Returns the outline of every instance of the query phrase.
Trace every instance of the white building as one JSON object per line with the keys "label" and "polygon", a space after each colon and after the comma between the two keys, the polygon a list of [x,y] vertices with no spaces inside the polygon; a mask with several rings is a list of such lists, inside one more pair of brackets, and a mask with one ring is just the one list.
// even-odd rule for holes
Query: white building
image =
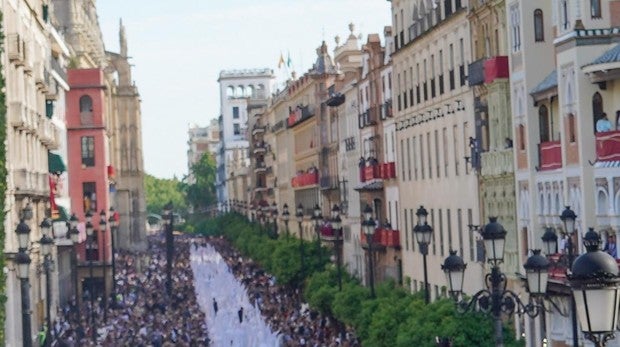
{"label": "white building", "polygon": [[247,70],[227,70],[221,71],[218,81],[220,85],[220,108],[221,112],[219,120],[220,134],[220,143],[216,159],[217,169],[216,188],[218,203],[218,209],[222,210],[229,199],[226,181],[231,173],[230,168],[239,165],[231,165],[232,160],[244,161],[248,163],[244,166],[249,166],[248,145],[248,101],[253,100],[266,100],[272,93],[275,81],[275,75],[271,69],[249,69]]}

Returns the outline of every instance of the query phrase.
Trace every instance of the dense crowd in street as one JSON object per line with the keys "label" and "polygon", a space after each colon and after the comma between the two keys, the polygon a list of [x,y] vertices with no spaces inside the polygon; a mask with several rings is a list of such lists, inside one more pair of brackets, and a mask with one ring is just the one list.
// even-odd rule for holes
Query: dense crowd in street
{"label": "dense crowd in street", "polygon": [[[120,346],[205,346],[209,345],[205,316],[197,304],[193,286],[193,274],[190,266],[189,252],[190,242],[189,238],[178,238],[175,243],[175,260],[172,273],[173,284],[172,297],[168,298],[165,289],[165,243],[162,237],[150,238],[150,245],[148,253],[133,254],[122,252],[117,253],[117,296],[110,298],[106,322],[103,313],[104,306],[102,298],[97,298],[94,308],[95,324],[91,322],[91,311],[90,300],[83,300],[78,308],[74,301],[63,309],[54,327],[58,335],[57,346],[93,346],[93,332],[98,346]],[[93,327],[97,327],[96,331],[92,331]]]}
{"label": "dense crowd in street", "polygon": [[[165,242],[163,236],[150,237],[148,252],[142,253],[117,252],[116,265],[117,294],[109,298],[107,315],[104,315],[105,304],[101,297],[94,299],[93,312],[90,303],[90,293],[85,291],[83,300],[77,305],[74,298],[70,304],[63,307],[53,325],[54,346],[68,347],[81,346],[151,346],[155,347],[176,346],[208,346],[210,342],[207,327],[208,321],[197,300],[190,255],[190,246],[196,250],[209,244],[222,256],[234,276],[245,288],[251,305],[259,309],[270,328],[278,337],[278,345],[285,347],[310,346],[345,346],[352,347],[360,345],[352,331],[337,321],[312,310],[303,301],[298,290],[279,285],[275,278],[264,272],[253,260],[243,258],[224,238],[205,238],[175,237],[175,260],[172,273],[173,283],[172,298],[167,297],[165,288],[166,276]],[[242,308],[239,312],[239,323],[243,318]],[[213,309],[217,310],[217,304],[214,300]]]}

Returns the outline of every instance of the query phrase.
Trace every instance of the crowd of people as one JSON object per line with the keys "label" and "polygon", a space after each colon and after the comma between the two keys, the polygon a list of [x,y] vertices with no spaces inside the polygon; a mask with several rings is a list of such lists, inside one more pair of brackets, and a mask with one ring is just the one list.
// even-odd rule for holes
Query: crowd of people
{"label": "crowd of people", "polygon": [[[93,298],[91,307],[90,293],[85,289],[79,304],[74,299],[59,311],[53,325],[54,346],[68,347],[81,346],[134,346],[138,347],[195,346],[208,346],[210,342],[208,329],[211,325],[197,301],[195,281],[208,281],[208,278],[194,278],[190,246],[196,250],[208,244],[220,254],[237,280],[243,284],[249,299],[249,305],[259,309],[263,318],[278,339],[278,346],[287,347],[308,346],[317,347],[356,346],[360,345],[352,330],[336,320],[312,310],[303,302],[299,290],[277,284],[276,279],[263,271],[253,260],[244,258],[223,238],[206,238],[175,237],[175,259],[172,272],[173,286],[171,298],[165,293],[166,274],[165,239],[161,236],[152,236],[149,241],[149,249],[142,253],[117,252],[116,263],[116,293],[109,296],[107,313],[104,301],[101,297]],[[240,325],[245,317],[243,307],[236,307]],[[212,319],[217,319],[218,303],[213,299],[212,306],[216,314]]]}
{"label": "crowd of people", "polygon": [[166,277],[164,269],[166,264],[165,251],[165,243],[163,237],[154,237],[149,240],[149,252],[139,253],[117,252],[116,267],[117,294],[110,297],[107,315],[102,314],[105,306],[101,297],[97,298],[92,312],[89,297],[90,293],[86,292],[78,308],[75,299],[59,313],[54,328],[56,337],[55,345],[71,347],[76,346],[151,346],[155,347],[174,346],[208,346],[209,342],[205,316],[198,306],[193,286],[193,274],[190,266],[189,249],[191,242],[189,238],[177,238],[175,245],[175,257],[172,274],[173,285],[171,298],[167,294],[165,288]]}

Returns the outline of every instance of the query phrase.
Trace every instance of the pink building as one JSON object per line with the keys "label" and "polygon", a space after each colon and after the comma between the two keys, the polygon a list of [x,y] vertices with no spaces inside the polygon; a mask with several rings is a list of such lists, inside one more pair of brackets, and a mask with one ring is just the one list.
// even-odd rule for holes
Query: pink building
{"label": "pink building", "polygon": [[[69,192],[73,211],[80,220],[80,244],[78,248],[78,271],[79,293],[85,290],[92,291],[98,296],[104,296],[104,283],[106,283],[106,293],[110,293],[111,281],[110,267],[111,261],[111,247],[109,225],[104,232],[99,230],[100,211],[109,211],[109,176],[114,170],[109,164],[109,143],[106,113],[106,86],[102,69],[94,68],[92,69],[68,69],[68,78],[70,90],[67,94],[66,102],[68,142]],[[89,210],[92,214],[92,222],[94,229],[92,246],[86,238],[85,229],[86,214]]]}

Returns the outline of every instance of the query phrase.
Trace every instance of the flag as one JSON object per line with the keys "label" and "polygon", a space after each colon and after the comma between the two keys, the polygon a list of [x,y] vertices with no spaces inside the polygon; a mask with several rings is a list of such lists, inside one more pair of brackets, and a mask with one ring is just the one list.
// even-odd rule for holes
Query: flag
{"label": "flag", "polygon": [[291,68],[292,65],[292,61],[290,57],[290,52],[287,52],[287,59],[286,64],[288,68]]}
{"label": "flag", "polygon": [[282,54],[283,53],[281,53],[278,64],[278,68],[282,68],[282,67],[285,63],[284,58]]}

